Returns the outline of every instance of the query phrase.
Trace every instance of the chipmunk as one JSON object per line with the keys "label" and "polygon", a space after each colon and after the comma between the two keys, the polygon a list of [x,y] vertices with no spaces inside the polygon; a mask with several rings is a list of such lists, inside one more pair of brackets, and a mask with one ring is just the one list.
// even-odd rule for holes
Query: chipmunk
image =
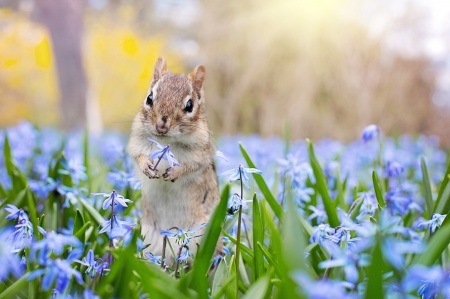
{"label": "chipmunk", "polygon": [[[202,87],[205,77],[205,68],[201,66],[196,67],[188,76],[181,74],[174,74],[168,71],[164,58],[160,57],[156,63],[152,80],[146,97],[139,111],[134,119],[131,133],[127,148],[129,154],[133,157],[136,174],[141,183],[142,197],[142,232],[145,236],[144,244],[151,244],[146,250],[155,255],[162,255],[163,237],[159,231],[176,227],[186,231],[209,221],[211,215],[220,198],[217,176],[213,159],[216,153],[214,138],[208,128],[206,117],[204,96]],[[161,160],[155,171],[154,167],[157,159],[150,160],[149,155],[158,149],[154,143],[148,140],[148,137],[164,145],[169,144],[173,154],[181,166],[170,167],[166,160]],[[199,237],[188,244],[191,252],[195,253],[197,249],[196,243],[200,243]],[[164,255],[171,261],[169,249]]]}

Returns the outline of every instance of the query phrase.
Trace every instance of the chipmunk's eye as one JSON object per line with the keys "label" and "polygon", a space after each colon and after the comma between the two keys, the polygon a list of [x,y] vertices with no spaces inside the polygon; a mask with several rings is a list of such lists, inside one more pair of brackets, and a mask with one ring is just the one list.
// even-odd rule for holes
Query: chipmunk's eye
{"label": "chipmunk's eye", "polygon": [[146,103],[146,104],[150,106],[151,108],[153,105],[153,94],[151,93],[147,96]]}
{"label": "chipmunk's eye", "polygon": [[184,109],[185,112],[192,112],[193,108],[193,102],[190,98],[186,104],[185,108]]}

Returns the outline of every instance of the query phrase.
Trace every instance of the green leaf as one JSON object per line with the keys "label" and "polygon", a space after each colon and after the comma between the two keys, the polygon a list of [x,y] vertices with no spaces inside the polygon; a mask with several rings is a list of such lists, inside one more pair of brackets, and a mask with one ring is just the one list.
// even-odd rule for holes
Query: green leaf
{"label": "green leaf", "polygon": [[6,133],[5,135],[3,147],[4,157],[4,163],[8,174],[11,179],[12,184],[12,188],[10,191],[10,197],[15,197],[21,191],[25,189],[28,184],[26,179],[24,175],[14,163],[11,149],[9,141]]}
{"label": "green leaf", "polygon": [[340,224],[335,207],[328,192],[326,181],[319,163],[315,155],[315,154],[312,142],[307,138],[308,146],[308,150],[311,166],[313,170],[316,181],[316,189],[321,196],[328,218],[331,227],[336,227]]}
{"label": "green leaf", "polygon": [[426,246],[425,250],[422,253],[418,254],[412,264],[421,264],[426,266],[430,266],[434,264],[434,263],[439,257],[445,249],[446,249],[450,242],[450,211],[446,216],[441,226],[434,234]]}
{"label": "green leaf", "polygon": [[211,291],[212,296],[215,296],[225,285],[228,279],[228,272],[225,261],[226,260],[222,259],[219,264],[216,270],[213,281],[212,288],[212,293]]}
{"label": "green leaf", "polygon": [[74,223],[73,230],[74,233],[79,231],[82,226],[83,228],[84,222],[85,224],[84,218],[82,214],[78,208],[76,211],[76,215]]}
{"label": "green leaf", "polygon": [[90,221],[87,221],[87,222],[83,224],[84,225],[77,230],[76,232],[74,229],[74,236],[78,238],[82,243],[86,243],[86,232],[91,225],[92,225]]}
{"label": "green leaf", "polygon": [[441,212],[438,211],[438,207],[443,196],[445,191],[448,191],[446,192],[447,196],[446,197],[447,199],[450,194],[450,190],[448,182],[449,182],[450,170],[450,161],[446,171],[446,172],[442,181],[440,185],[437,198],[434,204],[434,206],[433,213],[437,213],[436,212],[441,214],[444,212],[440,211]]}
{"label": "green leaf", "polygon": [[264,229],[262,221],[260,208],[259,205],[258,200],[255,193],[253,197],[253,234],[254,260],[253,258],[254,264],[254,271],[255,277],[254,275],[255,280],[259,280],[258,279],[265,274],[264,267],[264,263],[263,254],[260,247],[256,246],[257,243],[264,244]]}
{"label": "green leaf", "polygon": [[372,261],[370,266],[368,267],[367,272],[368,281],[366,290],[365,299],[377,299],[384,298],[383,281],[382,274],[384,261],[383,260],[380,242],[380,237],[377,235],[376,242],[372,256]]}
{"label": "green leaf", "polygon": [[450,210],[450,184],[447,184],[443,192],[442,196],[439,201],[440,202],[436,201],[435,204],[435,213],[444,214],[448,211]]}
{"label": "green leaf", "polygon": [[4,201],[7,197],[8,196],[7,192],[4,188],[2,184],[0,184],[0,200]]}
{"label": "green leaf", "polygon": [[305,234],[306,234],[305,237],[310,238],[310,237],[313,232],[313,228],[310,223],[299,214],[297,214],[298,217],[301,224],[302,224]]}
{"label": "green leaf", "polygon": [[[252,174],[257,184],[266,200],[267,201],[277,217],[281,220],[283,216],[284,213],[282,208],[273,195],[270,191],[265,181],[261,175]],[[242,143],[239,143],[240,148],[243,155],[247,163],[250,168],[257,168],[256,166],[251,159],[244,147]]]}
{"label": "green leaf", "polygon": [[299,220],[294,203],[293,202],[292,196],[288,195],[287,198],[287,209],[284,221],[282,225],[283,248],[283,255],[286,260],[287,267],[290,271],[299,270],[306,270],[306,265],[305,260],[303,254],[298,254],[304,252],[306,245],[306,241],[302,229],[302,225]]}
{"label": "green leaf", "polygon": [[433,204],[434,206],[432,195],[429,176],[426,164],[424,157],[421,157],[421,164],[422,176],[424,199],[425,197],[427,212],[428,210],[428,215],[431,216],[433,212]]}
{"label": "green leaf", "polygon": [[20,278],[11,285],[5,290],[0,293],[0,299],[7,299],[14,298],[14,294],[15,295],[24,289],[29,282],[27,279],[30,273],[26,273]]}
{"label": "green leaf", "polygon": [[352,204],[354,205],[350,213],[350,219],[354,221],[359,214],[360,210],[361,207],[363,202],[364,202],[363,198],[359,198]]}
{"label": "green leaf", "polygon": [[191,287],[198,292],[201,298],[208,299],[207,289],[209,288],[209,284],[206,278],[207,272],[210,266],[211,259],[216,248],[217,243],[221,233],[222,227],[226,214],[227,207],[230,190],[230,185],[227,184],[222,192],[220,201],[213,214],[207,226],[201,242],[200,246],[193,264],[192,270],[193,274],[192,273]]}
{"label": "green leaf", "polygon": [[277,275],[281,278],[283,275],[281,269],[280,269],[278,264],[274,259],[270,253],[263,247],[261,243],[258,242],[257,245],[261,250],[264,256],[265,256],[269,263],[269,265],[273,266]]}
{"label": "green leaf", "polygon": [[[246,253],[251,257],[253,258],[254,257],[254,253],[252,249],[251,249],[245,245],[241,243],[241,245],[240,249]],[[233,237],[225,231],[223,230],[222,232],[224,235],[225,236],[230,239],[230,240],[233,244],[237,244],[237,239]]]}
{"label": "green leaf", "polygon": [[264,298],[264,297],[269,286],[270,279],[267,275],[263,277],[262,277],[255,282],[248,290],[246,294],[241,298],[243,299],[257,299]]}
{"label": "green leaf", "polygon": [[372,177],[374,188],[375,193],[378,204],[381,208],[383,208],[385,207],[385,203],[381,189],[380,182],[377,174],[374,170],[372,173]]}
{"label": "green leaf", "polygon": [[87,211],[93,218],[99,225],[105,221],[103,217],[100,215],[98,211],[83,199],[82,198],[78,198],[79,201]]}

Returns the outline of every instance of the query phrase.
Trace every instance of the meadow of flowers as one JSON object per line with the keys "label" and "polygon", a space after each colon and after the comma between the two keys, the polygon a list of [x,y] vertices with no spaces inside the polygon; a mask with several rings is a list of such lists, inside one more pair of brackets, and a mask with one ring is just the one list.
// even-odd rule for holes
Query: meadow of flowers
{"label": "meadow of flowers", "polygon": [[[309,140],[292,142],[279,138],[263,139],[257,136],[220,137],[216,140],[218,149],[217,164],[222,198],[209,222],[197,228],[168,228],[162,231],[173,258],[156,256],[149,252],[140,231],[140,183],[135,179],[130,159],[124,149],[127,137],[116,132],[94,137],[82,131],[66,134],[47,128],[37,128],[25,121],[0,133],[0,298],[294,298],[450,298],[450,259],[448,247],[450,240],[450,219],[445,217],[450,208],[450,193],[448,157],[435,137],[417,136],[387,137],[374,124],[362,129],[362,139],[346,144],[327,139],[312,144]],[[161,150],[153,154],[154,159],[165,158],[177,162],[169,149],[161,145]],[[189,246],[196,246],[200,229],[205,227],[196,257],[191,254]],[[215,255],[215,246],[220,237],[224,242],[223,254]]]}

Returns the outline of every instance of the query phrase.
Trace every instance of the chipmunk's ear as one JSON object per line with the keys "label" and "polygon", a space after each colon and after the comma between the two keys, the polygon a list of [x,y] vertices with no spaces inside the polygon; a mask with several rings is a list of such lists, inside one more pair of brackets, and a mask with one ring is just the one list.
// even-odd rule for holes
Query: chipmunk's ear
{"label": "chipmunk's ear", "polygon": [[203,66],[198,66],[190,73],[189,78],[191,82],[192,80],[194,90],[199,94],[200,94],[203,84],[205,77],[205,67]]}
{"label": "chipmunk's ear", "polygon": [[152,82],[153,84],[157,82],[163,76],[167,73],[167,66],[164,58],[163,57],[159,57],[155,65],[153,77],[153,81]]}

